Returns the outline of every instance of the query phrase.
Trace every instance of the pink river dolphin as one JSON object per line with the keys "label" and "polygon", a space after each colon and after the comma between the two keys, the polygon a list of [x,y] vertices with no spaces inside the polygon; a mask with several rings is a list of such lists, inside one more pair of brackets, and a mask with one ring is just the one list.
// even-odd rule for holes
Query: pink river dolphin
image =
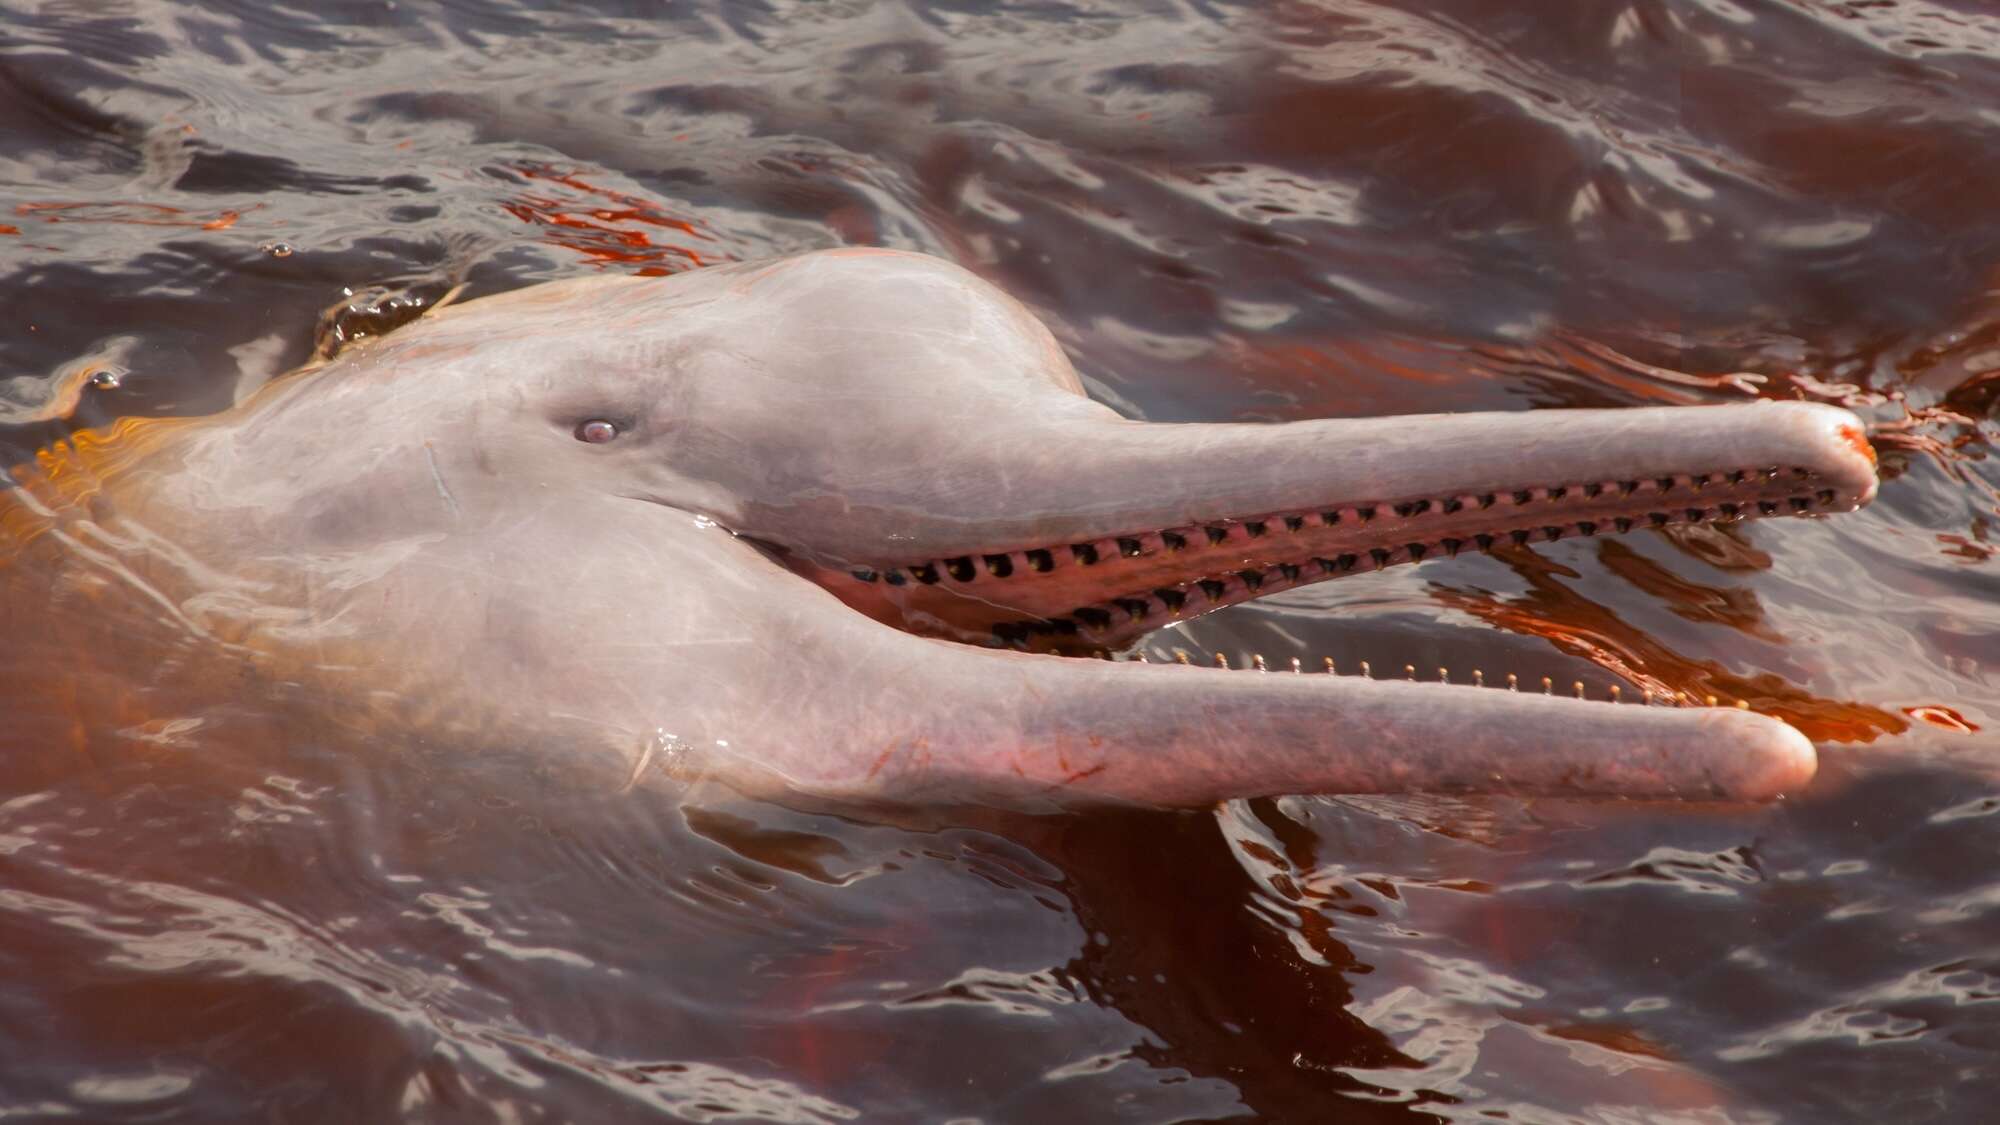
{"label": "pink river dolphin", "polygon": [[842,249],[651,279],[603,277],[551,283],[450,306],[261,389],[236,408],[208,418],[126,421],[50,446],[0,490],[0,703],[43,744],[96,745],[94,731],[167,742],[226,710],[283,716],[288,730],[338,729],[454,753],[529,753],[549,771],[615,789],[713,777],[744,793],[850,800],[1189,804],[1280,793],[1417,791],[1762,799],[1800,788],[1816,770],[1813,745],[1783,721],[1733,708],[1644,707],[1461,686],[1076,658],[1127,649],[1154,628],[1268,593],[1424,558],[1680,523],[1850,511],[1873,497],[1876,469],[1858,419],[1838,408],[1802,403],[1431,415],[1253,425],[1134,422],[1091,400],[1048,330],[1017,302],[961,268],[918,254]]}

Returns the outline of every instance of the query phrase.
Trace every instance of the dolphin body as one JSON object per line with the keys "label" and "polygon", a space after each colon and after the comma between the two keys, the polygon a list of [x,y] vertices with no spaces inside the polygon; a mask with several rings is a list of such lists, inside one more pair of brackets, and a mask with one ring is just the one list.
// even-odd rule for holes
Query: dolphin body
{"label": "dolphin body", "polygon": [[1090,400],[1050,333],[1017,302],[958,267],[917,254],[843,249],[654,278],[594,278],[545,284],[451,307],[262,389],[234,410],[203,419],[127,420],[43,450],[0,495],[0,688],[15,731],[74,747],[103,735],[167,742],[216,710],[262,710],[293,723],[476,753],[512,751],[611,789],[711,775],[748,794],[915,801],[1195,803],[1277,793],[1437,790],[1759,799],[1803,786],[1816,768],[1812,744],[1782,721],[1733,709],[1621,706],[1493,689],[1077,659],[1063,654],[1126,648],[1154,627],[1265,593],[1439,554],[1674,523],[1848,510],[1873,497],[1875,464],[1856,418],[1836,408],[1798,403],[1215,424],[1135,423]]}

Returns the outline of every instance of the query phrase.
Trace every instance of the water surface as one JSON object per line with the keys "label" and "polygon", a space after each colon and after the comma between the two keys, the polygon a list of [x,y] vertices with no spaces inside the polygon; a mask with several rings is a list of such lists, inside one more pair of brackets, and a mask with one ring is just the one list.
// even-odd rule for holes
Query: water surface
{"label": "water surface", "polygon": [[[117,416],[203,414],[310,355],[323,310],[393,290],[427,300],[462,279],[473,295],[589,272],[659,273],[846,243],[925,250],[979,270],[1044,315],[1098,395],[1138,418],[1213,420],[1800,397],[1849,405],[1868,418],[1887,478],[1877,504],[1855,516],[1566,543],[1349,579],[1184,626],[1153,648],[1497,670],[1609,684],[1612,672],[1785,715],[1820,742],[1823,776],[1804,796],[1761,808],[1393,798],[1260,800],[1204,811],[866,819],[742,802],[535,804],[449,759],[361,765],[309,743],[271,748],[240,776],[190,768],[197,744],[102,761],[59,784],[0,774],[0,1114],[31,1120],[1428,1120],[1961,1121],[2000,1090],[2000,711],[1994,407],[2000,375],[2000,17],[1978,0],[1679,0],[1392,3],[204,3],[0,1],[0,425],[10,457]],[[343,315],[350,336],[395,319]]]}

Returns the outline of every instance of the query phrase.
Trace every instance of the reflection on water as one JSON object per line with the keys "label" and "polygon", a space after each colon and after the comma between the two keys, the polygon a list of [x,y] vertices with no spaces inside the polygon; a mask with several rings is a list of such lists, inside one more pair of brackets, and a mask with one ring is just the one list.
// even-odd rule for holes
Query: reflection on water
{"label": "reflection on water", "polygon": [[[844,242],[916,248],[970,264],[1043,312],[1102,398],[1150,419],[1220,419],[1804,396],[1864,413],[1888,482],[1873,508],[1840,520],[1563,544],[1339,582],[1185,627],[1162,644],[1584,677],[1593,665],[1659,691],[1750,699],[1821,739],[1828,767],[1806,798],[1763,809],[1387,799],[1257,801],[1205,813],[1106,813],[1024,820],[968,812],[887,824],[745,803],[720,792],[609,803],[421,753],[353,759],[303,739],[258,741],[232,712],[163,716],[95,689],[88,655],[33,715],[12,714],[0,821],[0,1111],[24,1117],[358,1120],[1060,1120],[1564,1118],[1965,1120],[2000,1078],[1999,772],[1993,767],[1996,477],[1990,454],[2000,373],[2000,19],[1975,0],[1630,0],[1626,3],[938,4],[424,4],[0,3],[0,413],[15,460],[80,424],[223,409],[244,387],[308,356],[328,307],[467,284],[473,294],[594,271],[657,273]],[[70,707],[130,709],[129,750],[55,771]]]}

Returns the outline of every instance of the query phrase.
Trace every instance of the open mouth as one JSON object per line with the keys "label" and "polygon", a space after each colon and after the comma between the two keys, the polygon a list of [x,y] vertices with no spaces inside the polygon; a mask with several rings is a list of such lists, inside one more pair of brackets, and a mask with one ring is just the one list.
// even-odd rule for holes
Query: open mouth
{"label": "open mouth", "polygon": [[[1574,537],[1853,510],[1876,493],[1875,463],[1855,416],[1809,403],[1713,407],[1430,416],[1184,430],[1141,422],[1107,430],[1100,446],[1056,449],[1036,463],[1010,467],[989,508],[936,518],[884,495],[852,497],[822,546],[769,544],[773,557],[859,613],[903,632],[940,641],[923,658],[941,680],[973,684],[1029,762],[1009,766],[1060,789],[1098,784],[1123,796],[1174,803],[1219,793],[1457,791],[1765,799],[1805,785],[1817,761],[1809,740],[1779,720],[1726,707],[1608,707],[1556,684],[1496,677],[1479,692],[1480,676],[1324,667],[1316,656],[1248,666],[1349,675],[1272,675],[1055,658],[1121,654],[1161,627],[1282,590],[1467,552],[1510,552]],[[986,494],[958,477],[946,492],[957,503]],[[1634,681],[1629,702],[1707,703],[1706,699],[1652,698]],[[909,544],[902,555],[874,554],[874,543]]]}
{"label": "open mouth", "polygon": [[802,562],[797,568],[863,612],[908,630],[965,642],[1073,655],[1121,650],[1157,628],[1276,592],[1405,563],[1615,532],[1851,510],[1867,500],[1869,490],[1810,465],[1765,465],[1611,480],[1525,485],[1416,497],[1388,497],[1114,533],[1085,541],[976,551],[950,557],[836,569]]}

